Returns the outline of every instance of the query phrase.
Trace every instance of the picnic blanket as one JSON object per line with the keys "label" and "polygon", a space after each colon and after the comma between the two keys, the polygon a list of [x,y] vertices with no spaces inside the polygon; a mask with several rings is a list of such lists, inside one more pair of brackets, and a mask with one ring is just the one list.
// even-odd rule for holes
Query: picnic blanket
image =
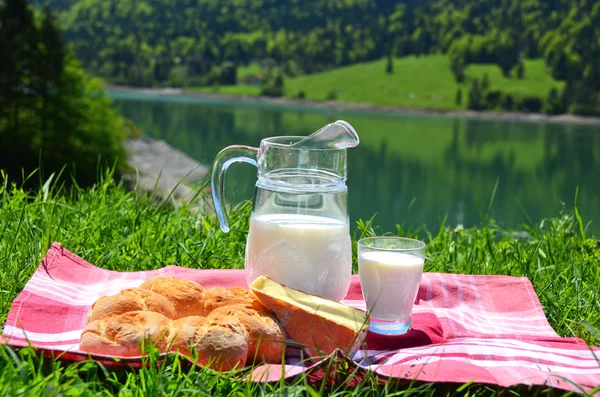
{"label": "picnic blanket", "polygon": [[[424,273],[413,311],[414,327],[408,334],[396,338],[368,333],[366,347],[347,360],[359,370],[373,371],[384,379],[395,378],[432,382],[481,383],[509,386],[518,384],[551,386],[559,389],[589,392],[600,384],[600,349],[588,346],[581,338],[560,338],[548,323],[540,303],[529,280],[523,277],[458,275],[454,274]],[[67,359],[79,360],[88,359],[89,355],[79,350],[78,343],[91,304],[101,296],[114,294],[125,288],[138,286],[146,279],[161,275],[191,279],[209,288],[217,286],[246,286],[244,270],[203,270],[169,266],[156,270],[141,272],[115,272],[98,268],[55,243],[50,249],[38,269],[12,304],[3,332],[6,343],[17,347],[31,345]],[[256,368],[252,374],[254,381],[274,381],[311,371],[341,357],[339,351],[316,362],[300,360],[300,352],[291,346],[287,351],[286,365],[265,364]],[[358,308],[365,309],[358,277],[353,275],[351,288],[343,302]],[[136,363],[136,358],[115,362],[111,357],[93,356],[108,364]]]}

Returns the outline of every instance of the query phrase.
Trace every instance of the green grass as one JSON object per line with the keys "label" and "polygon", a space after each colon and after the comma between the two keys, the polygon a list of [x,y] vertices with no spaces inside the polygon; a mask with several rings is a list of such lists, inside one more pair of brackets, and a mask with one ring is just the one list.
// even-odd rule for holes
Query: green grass
{"label": "green grass", "polygon": [[247,65],[242,65],[237,68],[237,76],[238,80],[242,78],[247,75],[251,75],[255,76],[259,74],[260,72],[260,65],[257,63],[251,63]]}
{"label": "green grass", "polygon": [[[346,102],[428,109],[450,110],[465,109],[468,99],[468,92],[472,78],[482,78],[486,73],[489,77],[491,90],[500,90],[505,93],[537,96],[545,99],[553,86],[560,90],[565,83],[554,80],[547,69],[542,59],[530,60],[525,61],[526,78],[504,77],[498,65],[470,65],[466,71],[466,82],[462,84],[456,83],[449,67],[448,57],[444,55],[430,55],[421,57],[411,56],[394,59],[394,74],[386,74],[386,61],[382,60],[357,64],[320,73],[285,79],[285,97],[296,98],[300,92],[304,92],[306,98],[313,100],[327,100],[333,92],[337,100]],[[230,87],[220,87],[218,92],[242,95],[259,95],[259,87],[239,85]],[[238,72],[238,76],[258,72],[258,65],[248,65]],[[462,106],[455,103],[458,88],[462,89]],[[210,91],[210,88],[193,88],[192,91]]]}
{"label": "green grass", "polygon": [[[0,314],[4,323],[12,301],[30,278],[53,241],[57,241],[90,262],[107,269],[126,271],[153,269],[169,264],[198,268],[242,268],[250,205],[246,203],[231,212],[231,233],[221,233],[214,217],[199,213],[185,205],[170,207],[158,205],[152,198],[128,191],[108,175],[91,189],[61,189],[50,182],[37,192],[28,192],[9,184],[0,175]],[[504,274],[527,277],[532,281],[550,323],[560,335],[580,337],[591,343],[600,343],[593,334],[600,324],[600,247],[595,239],[584,234],[583,222],[578,214],[561,214],[538,225],[526,225],[518,231],[503,230],[483,214],[481,227],[457,230],[442,226],[437,230],[421,230],[427,245],[426,271],[477,274]],[[94,395],[150,396],[199,394],[224,396],[261,395],[319,395],[326,392],[332,395],[461,395],[563,395],[561,391],[542,388],[515,387],[507,389],[472,384],[459,387],[450,385],[389,383],[378,386],[377,379],[368,377],[355,386],[349,386],[343,366],[337,369],[336,376],[320,381],[301,376],[293,380],[269,385],[246,383],[242,374],[226,378],[208,370],[187,366],[174,356],[158,364],[151,357],[149,366],[140,370],[110,371],[94,361],[73,364],[42,357],[29,348],[16,352],[3,346],[0,350],[0,395],[50,395],[71,396]],[[378,229],[361,222],[359,235],[376,233]]]}
{"label": "green grass", "polygon": [[216,93],[237,95],[241,95],[258,96],[260,93],[260,87],[256,86],[248,85],[236,85],[234,86],[226,86],[204,87],[194,87],[185,89],[188,91],[195,92]]}
{"label": "green grass", "polygon": [[[472,65],[466,70],[467,82],[460,85],[456,83],[450,70],[447,55],[431,55],[419,57],[411,56],[394,60],[394,74],[385,74],[386,61],[382,60],[350,66],[318,74],[303,76],[285,80],[286,96],[296,96],[302,90],[308,99],[325,100],[330,92],[334,92],[338,100],[358,103],[432,109],[457,109],[466,107],[470,79],[488,74],[490,81],[490,90],[498,89],[504,92],[537,95],[545,98],[552,86],[561,87],[561,83],[554,81],[546,70],[542,60],[527,60],[525,64],[526,78],[522,80],[502,76],[500,68],[495,65]],[[455,105],[456,92],[460,86],[463,90],[463,106]]]}

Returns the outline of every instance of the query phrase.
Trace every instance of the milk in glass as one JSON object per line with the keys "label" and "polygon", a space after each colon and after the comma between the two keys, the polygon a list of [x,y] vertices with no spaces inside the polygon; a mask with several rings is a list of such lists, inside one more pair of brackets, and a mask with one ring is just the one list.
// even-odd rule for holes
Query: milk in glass
{"label": "milk in glass", "polygon": [[361,287],[371,318],[384,321],[399,321],[411,318],[412,306],[417,296],[424,265],[424,259],[420,257],[406,253],[390,251],[366,251],[359,254],[359,267]]}

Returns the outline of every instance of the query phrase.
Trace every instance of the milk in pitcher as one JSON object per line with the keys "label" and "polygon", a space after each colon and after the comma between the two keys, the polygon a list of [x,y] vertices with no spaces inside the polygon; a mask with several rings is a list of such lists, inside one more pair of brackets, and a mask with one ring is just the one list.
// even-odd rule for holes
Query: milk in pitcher
{"label": "milk in pitcher", "polygon": [[266,275],[284,285],[312,294],[338,301],[343,299],[349,287],[351,276],[352,253],[348,222],[320,216],[292,214],[262,214],[264,215],[252,215],[246,249],[245,264],[249,284],[260,275]]}

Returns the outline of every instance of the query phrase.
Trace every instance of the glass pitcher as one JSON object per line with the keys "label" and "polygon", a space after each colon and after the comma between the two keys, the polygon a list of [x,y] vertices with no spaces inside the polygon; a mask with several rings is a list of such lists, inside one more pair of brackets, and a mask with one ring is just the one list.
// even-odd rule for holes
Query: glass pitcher
{"label": "glass pitcher", "polygon": [[323,144],[323,138],[328,134],[321,134],[321,139],[309,140],[305,137],[294,136],[274,137],[261,140],[259,148],[244,146],[230,146],[222,150],[215,159],[212,174],[212,196],[222,231],[229,232],[228,220],[223,204],[224,173],[233,162],[246,162],[257,166],[258,172],[245,256],[245,266],[248,284],[261,275],[265,275],[289,287],[337,301],[343,299],[347,292],[351,281],[352,254],[347,205],[346,168],[347,163],[346,148],[358,144],[358,137],[352,128],[356,139],[345,144]]}

